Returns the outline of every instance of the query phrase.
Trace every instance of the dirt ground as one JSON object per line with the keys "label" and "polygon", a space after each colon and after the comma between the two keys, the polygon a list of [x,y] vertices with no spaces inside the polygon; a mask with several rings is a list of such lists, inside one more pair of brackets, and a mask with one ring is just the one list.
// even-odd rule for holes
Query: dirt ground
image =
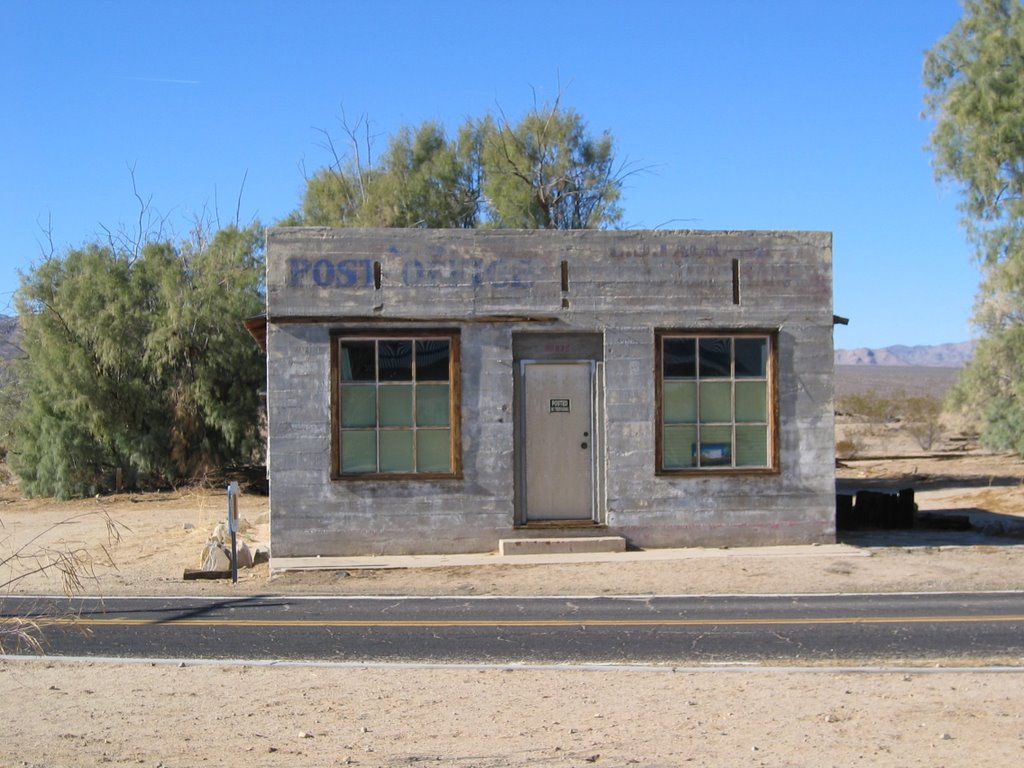
{"label": "dirt ground", "polygon": [[[450,766],[744,766],[1013,766],[1024,758],[1024,658],[1000,658],[998,671],[948,669],[944,660],[888,662],[885,669],[722,669],[329,667],[0,660],[0,766],[148,765],[153,766],[395,766],[425,763]],[[35,563],[9,558],[18,547],[79,553],[84,593],[93,594],[654,594],[771,593],[1024,589],[1024,538],[1013,535],[1024,516],[1024,464],[1017,457],[951,450],[937,457],[913,456],[912,447],[889,441],[887,458],[852,460],[837,471],[844,489],[914,487],[920,510],[968,516],[987,531],[954,534],[933,531],[848,536],[848,555],[816,554],[812,546],[795,556],[774,555],[770,549],[657,562],[474,567],[283,575],[270,579],[266,564],[243,572],[239,583],[182,580],[184,568],[198,568],[203,546],[226,510],[225,494],[195,491],[93,499],[67,503],[21,499],[10,489],[0,495],[0,537],[7,562],[0,583]],[[243,495],[239,511],[252,526],[243,537],[254,546],[268,543],[267,499]],[[60,592],[60,578],[34,575],[11,584],[6,592],[32,594]],[[114,521],[119,540],[108,538],[107,519]]]}

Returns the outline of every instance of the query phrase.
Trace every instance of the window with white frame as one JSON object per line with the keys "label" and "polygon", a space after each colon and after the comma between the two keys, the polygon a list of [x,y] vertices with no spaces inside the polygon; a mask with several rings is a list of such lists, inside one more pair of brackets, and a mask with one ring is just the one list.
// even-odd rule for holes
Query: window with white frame
{"label": "window with white frame", "polygon": [[698,333],[660,331],[656,333],[657,469],[658,474],[683,474],[703,471],[773,471],[776,467],[775,424],[776,414],[774,381],[775,333],[702,332]]}
{"label": "window with white frame", "polygon": [[334,476],[340,479],[354,478],[453,477],[459,473],[458,332],[417,332],[390,335],[362,333],[338,333],[333,338],[333,384]]}

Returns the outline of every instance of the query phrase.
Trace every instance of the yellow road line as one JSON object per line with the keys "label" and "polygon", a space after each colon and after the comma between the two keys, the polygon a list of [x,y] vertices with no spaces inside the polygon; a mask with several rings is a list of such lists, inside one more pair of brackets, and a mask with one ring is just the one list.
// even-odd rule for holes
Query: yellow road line
{"label": "yellow road line", "polygon": [[107,626],[157,626],[161,625],[195,627],[334,628],[486,628],[509,627],[653,627],[803,625],[906,624],[937,623],[1024,622],[1024,615],[981,615],[977,616],[851,617],[787,618],[659,619],[526,619],[482,620],[405,620],[383,621],[378,620],[256,619],[147,619],[72,617],[29,619],[42,626],[66,625],[92,627]]}

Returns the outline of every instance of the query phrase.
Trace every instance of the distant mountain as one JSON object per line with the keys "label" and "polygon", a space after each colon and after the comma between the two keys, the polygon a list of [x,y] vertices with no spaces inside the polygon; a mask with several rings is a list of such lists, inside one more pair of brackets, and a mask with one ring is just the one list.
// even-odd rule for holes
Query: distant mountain
{"label": "distant mountain", "polygon": [[[843,366],[893,366],[942,367],[952,368],[961,367],[971,358],[976,345],[975,341],[927,346],[912,346],[898,345],[877,349],[862,348],[856,349],[835,349],[835,364]],[[17,341],[19,331],[17,318],[0,315],[0,360],[7,360],[20,353]]]}
{"label": "distant mountain", "polygon": [[0,361],[9,359],[20,353],[20,349],[17,345],[18,328],[18,318],[0,315]]}
{"label": "distant mountain", "polygon": [[862,348],[856,349],[835,349],[835,365],[872,366],[961,367],[972,358],[977,341],[968,342],[912,346],[898,345],[877,349]]}

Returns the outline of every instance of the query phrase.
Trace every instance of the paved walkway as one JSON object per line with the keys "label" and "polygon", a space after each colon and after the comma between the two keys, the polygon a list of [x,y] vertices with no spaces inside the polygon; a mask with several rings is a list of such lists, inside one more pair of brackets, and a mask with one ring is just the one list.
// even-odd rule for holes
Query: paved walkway
{"label": "paved walkway", "polygon": [[501,555],[495,552],[477,554],[333,557],[272,557],[270,565],[273,573],[290,571],[430,568],[493,565],[532,565],[550,563],[583,563],[652,562],[729,557],[870,557],[871,553],[864,549],[844,544],[826,544],[822,545],[792,545],[760,547],[656,549],[618,552],[541,554],[529,555]]}

